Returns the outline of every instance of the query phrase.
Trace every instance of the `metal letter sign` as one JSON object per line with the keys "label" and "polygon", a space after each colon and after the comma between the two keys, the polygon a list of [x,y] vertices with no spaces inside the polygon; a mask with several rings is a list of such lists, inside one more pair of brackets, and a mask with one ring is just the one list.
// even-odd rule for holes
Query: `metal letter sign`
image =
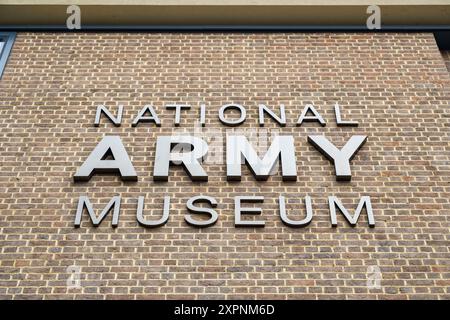
{"label": "metal letter sign", "polygon": [[362,210],[365,205],[368,218],[368,223],[370,227],[375,227],[375,222],[372,209],[370,197],[366,196],[361,197],[361,198],[354,215],[352,217],[346,209],[342,204],[337,197],[333,196],[329,196],[329,207],[332,225],[333,227],[337,227],[336,206],[337,206],[349,223],[353,226],[355,226]]}
{"label": "metal letter sign", "polygon": [[216,211],[210,208],[205,208],[199,207],[194,204],[197,202],[208,202],[213,208],[217,207],[217,201],[213,197],[205,196],[196,196],[189,199],[186,205],[189,212],[194,213],[205,213],[210,215],[210,219],[206,220],[196,220],[189,214],[185,215],[185,220],[188,224],[199,227],[207,227],[212,225],[216,223],[218,219],[218,215]]}
{"label": "metal letter sign", "polygon": [[279,199],[279,203],[280,217],[283,222],[284,223],[289,226],[294,227],[302,227],[307,225],[311,222],[313,215],[311,200],[310,196],[305,196],[306,217],[305,219],[299,221],[295,221],[288,218],[286,212],[285,204],[285,200],[284,196],[280,196]]}
{"label": "metal letter sign", "polygon": [[[191,136],[162,136],[157,139],[155,163],[154,168],[154,180],[161,181],[168,181],[169,169],[170,164],[180,165],[181,163],[193,181],[208,181],[208,175],[201,166],[200,162],[206,155],[208,150],[208,146],[205,141],[199,138]],[[192,151],[186,152],[172,152],[172,146],[177,145],[187,146],[189,149],[193,147]]]}
{"label": "metal letter sign", "polygon": [[100,123],[100,118],[102,113],[104,113],[108,118],[115,126],[120,126],[121,124],[122,117],[123,113],[123,105],[118,105],[117,117],[114,117],[108,109],[103,105],[99,105],[97,108],[94,125],[98,127]]}
{"label": "metal letter sign", "polygon": [[[280,171],[283,181],[297,181],[297,165],[294,139],[293,135],[279,135],[272,133],[273,138],[271,144],[260,157],[245,135],[236,134],[234,129],[229,130],[235,133],[226,136],[226,176],[228,181],[242,181],[242,165],[246,165],[256,180],[263,181]],[[170,166],[181,166],[192,181],[208,181],[208,175],[202,166],[208,151],[208,145],[206,141],[198,137],[186,134],[184,129],[181,134],[170,136],[160,136],[150,143],[156,143],[153,177],[153,181],[168,181]],[[137,181],[137,175],[129,156],[119,136],[104,136],[77,171],[73,177],[74,181],[89,181],[94,174],[101,173],[119,174],[122,180]],[[367,140],[366,135],[353,135],[340,150],[323,135],[309,135],[306,140],[334,164],[336,181],[351,181],[351,169],[350,162]],[[207,195],[200,195],[187,198],[184,220],[189,225],[201,228],[214,225],[220,219],[216,208],[220,205],[215,198]],[[112,226],[117,227],[119,218],[121,198],[119,194],[113,197],[97,217],[87,195],[79,196],[75,220],[75,228],[80,226],[83,212],[87,211],[94,226],[98,226],[112,210]],[[350,214],[336,196],[328,196],[331,225],[337,227],[337,209],[351,225],[355,226],[363,209],[366,209],[369,227],[373,227],[375,223],[370,197],[363,195],[360,200],[354,214]],[[264,227],[266,221],[249,218],[243,219],[244,214],[262,214],[262,207],[249,206],[243,207],[243,203],[264,203],[264,196],[253,195],[256,191],[251,188],[251,195],[234,197],[235,226]],[[277,194],[280,219],[287,227],[305,227],[313,220],[312,198],[308,195],[303,195],[305,211],[301,209],[297,219],[288,217],[285,197]],[[169,221],[171,199],[169,195],[163,195],[162,216],[144,218],[144,210],[145,194],[137,197],[136,217],[139,225],[146,227],[161,227]],[[220,122],[228,126],[238,126],[246,121],[246,109],[240,104],[230,103],[222,106],[218,113]],[[286,127],[286,113],[284,104],[280,104],[278,112],[264,104],[258,104],[258,125],[264,127],[266,117],[270,117],[270,126]],[[97,105],[94,126],[99,127],[101,118],[105,117],[116,126],[121,126],[124,106],[119,104],[115,112],[111,112],[104,104]],[[143,122],[152,122],[157,126],[161,126],[161,122],[152,105],[146,104],[137,114],[130,125],[134,127]],[[315,121],[325,126],[325,121],[312,104],[306,104],[296,123],[294,118],[293,127],[300,126],[307,121]],[[166,105],[166,109],[175,110],[174,127],[181,126],[182,111],[192,109],[190,104],[173,103]],[[339,104],[335,102],[334,109],[337,127],[357,127],[359,122],[342,119]],[[200,102],[199,117],[197,123],[202,127],[206,126],[206,105]],[[225,112],[229,109],[236,109],[240,114],[238,119],[225,119]],[[259,142],[265,142],[266,135],[259,135]],[[212,170],[223,166],[212,166]],[[310,161],[307,157],[301,161]],[[220,177],[215,183],[220,183]]]}
{"label": "metal letter sign", "polygon": [[283,127],[287,126],[286,125],[286,121],[285,106],[282,104],[280,104],[280,116],[278,116],[270,109],[265,105],[261,103],[258,107],[259,119],[259,126],[263,127],[264,125],[264,113],[266,113],[280,125]]}
{"label": "metal letter sign", "polygon": [[93,224],[96,228],[106,216],[111,209],[114,208],[113,213],[112,226],[117,228],[119,218],[120,210],[121,196],[114,196],[110,201],[104,208],[98,217],[95,214],[92,205],[87,196],[80,196],[79,198],[74,225],[78,228],[81,224],[83,210],[86,206],[86,208]]}
{"label": "metal letter sign", "polygon": [[[119,136],[105,136],[95,148],[73,177],[75,181],[88,181],[94,173],[114,173],[119,172],[121,176],[122,180],[128,180],[137,181],[137,175],[126,150],[123,145]],[[111,155],[112,160],[105,159],[106,155]]]}
{"label": "metal letter sign", "polygon": [[312,135],[308,137],[308,141],[313,145],[328,159],[335,164],[336,179],[339,181],[350,181],[351,177],[350,160],[355,156],[357,152],[367,140],[367,136],[359,135],[352,136],[350,139],[341,150],[337,149],[325,136],[319,135]]}
{"label": "metal letter sign", "polygon": [[241,217],[242,213],[261,214],[261,208],[241,207],[242,202],[244,201],[252,203],[263,202],[265,198],[262,196],[235,196],[235,226],[256,227],[265,227],[265,221],[243,221]]}
{"label": "metal letter sign", "polygon": [[[242,106],[238,104],[229,104],[222,106],[219,111],[219,120],[224,124],[228,126],[237,126],[243,123],[246,119],[246,109]],[[224,114],[227,109],[238,109],[241,115],[239,119],[232,121],[233,120],[228,120],[226,119]]]}
{"label": "metal letter sign", "polygon": [[[161,122],[158,116],[151,105],[145,105],[140,111],[132,123],[132,126],[136,126],[141,122],[154,122],[158,127],[161,126]],[[146,113],[150,113],[150,116],[145,116]]]}
{"label": "metal letter sign", "polygon": [[179,126],[180,125],[181,115],[181,109],[190,109],[191,106],[190,105],[178,104],[168,104],[167,106],[166,104],[166,109],[175,109],[175,119],[174,124],[175,126]]}
{"label": "metal letter sign", "polygon": [[163,215],[160,220],[153,221],[145,220],[143,216],[144,204],[144,196],[139,196],[138,198],[137,217],[138,223],[143,226],[148,227],[156,227],[164,225],[168,221],[169,217],[170,209],[170,197],[165,195],[164,200]]}
{"label": "metal letter sign", "polygon": [[[312,122],[317,121],[323,126],[327,125],[326,124],[326,123],[322,117],[317,111],[312,104],[307,104],[304,109],[297,122],[297,126],[301,126],[305,120],[307,122]],[[308,111],[309,111],[314,115],[312,116],[307,116]]]}
{"label": "metal letter sign", "polygon": [[296,163],[294,141],[293,136],[276,136],[273,141],[269,149],[262,159],[260,159],[253,148],[249,143],[245,136],[227,136],[227,148],[226,152],[227,174],[228,181],[241,181],[241,164],[245,158],[248,166],[251,170],[257,180],[267,180],[274,166],[279,158],[281,159],[282,178],[286,181],[295,181],[297,177]]}

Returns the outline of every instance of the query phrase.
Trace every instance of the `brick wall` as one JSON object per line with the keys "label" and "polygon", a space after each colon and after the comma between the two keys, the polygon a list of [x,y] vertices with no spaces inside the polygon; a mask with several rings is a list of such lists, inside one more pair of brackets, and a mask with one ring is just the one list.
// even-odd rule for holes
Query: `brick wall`
{"label": "brick wall", "polygon": [[[214,298],[287,299],[376,298],[385,299],[450,298],[450,266],[449,236],[450,198],[449,75],[432,34],[233,34],[19,33],[0,85],[0,298],[32,299],[45,298]],[[257,103],[266,103],[270,106],[286,105],[288,124],[284,129],[269,120],[267,129],[295,136],[298,171],[297,182],[283,182],[279,173],[262,182],[256,182],[246,167],[241,183],[227,183],[224,163],[206,165],[209,183],[192,183],[181,168],[172,167],[168,183],[153,183],[152,175],[156,136],[173,132],[173,111],[165,110],[164,105],[173,102],[191,103],[194,109],[184,112],[180,130],[192,131],[197,122],[199,101],[207,104],[207,129],[226,130],[217,119],[217,109],[226,102],[242,103],[248,110],[248,118],[240,129],[257,128]],[[125,183],[113,175],[96,175],[87,183],[73,183],[73,175],[104,134],[120,134],[139,175],[139,181]],[[305,138],[310,133],[324,134],[340,147],[352,134],[367,134],[369,139],[352,162],[352,182],[336,182],[333,167]],[[73,223],[78,197],[87,194],[98,211],[117,193],[123,197],[119,228],[111,229],[111,216],[107,217],[98,228],[93,228],[86,214],[80,228],[75,229]],[[354,229],[339,215],[337,228],[330,227],[327,195],[337,195],[349,209],[354,210],[361,195],[371,195],[376,222],[375,228],[369,228],[364,212]],[[184,222],[185,204],[190,195],[212,195],[218,202],[219,221],[212,227],[200,229],[189,226]],[[233,197],[241,194],[265,196],[262,216],[266,223],[265,228],[234,228]],[[145,217],[161,217],[163,195],[172,195],[172,208],[169,222],[161,228],[147,229],[136,223],[136,197],[146,195]],[[292,220],[304,217],[303,196],[312,196],[314,216],[310,225],[301,229],[287,227],[278,219],[277,200],[280,193],[287,198],[287,209]],[[126,107],[122,127],[115,127],[104,119],[99,127],[93,127],[96,106],[101,103],[113,107],[120,103]],[[132,119],[143,105],[153,103],[162,120],[161,128],[146,123],[131,128]],[[328,123],[326,128],[312,122],[296,128],[295,121],[306,103],[313,103]],[[333,107],[339,101],[346,117],[360,122],[357,128],[335,126]],[[371,265],[378,267],[382,273],[381,288],[371,288],[366,285]],[[71,266],[81,267],[81,288],[66,286]]]}
{"label": "brick wall", "polygon": [[442,56],[446,64],[447,68],[449,71],[450,73],[450,51],[448,50],[444,51],[441,51]]}

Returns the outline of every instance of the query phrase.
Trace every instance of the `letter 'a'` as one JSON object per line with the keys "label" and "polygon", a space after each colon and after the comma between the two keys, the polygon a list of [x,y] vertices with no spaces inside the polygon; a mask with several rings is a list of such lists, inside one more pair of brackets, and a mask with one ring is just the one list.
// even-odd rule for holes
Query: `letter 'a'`
{"label": "letter 'a'", "polygon": [[[137,175],[126,150],[125,149],[119,136],[105,136],[95,148],[79,169],[74,176],[74,181],[89,181],[92,176],[96,173],[119,173],[122,180],[126,180],[137,181]],[[108,157],[113,159],[107,159]]]}

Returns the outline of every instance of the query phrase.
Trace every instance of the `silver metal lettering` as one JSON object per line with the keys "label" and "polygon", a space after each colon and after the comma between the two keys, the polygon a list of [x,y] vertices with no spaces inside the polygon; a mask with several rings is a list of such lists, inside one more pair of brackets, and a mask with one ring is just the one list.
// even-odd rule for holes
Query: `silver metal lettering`
{"label": "silver metal lettering", "polygon": [[354,215],[352,217],[346,209],[342,204],[337,197],[333,196],[329,196],[329,207],[331,219],[332,226],[335,227],[337,226],[336,207],[337,206],[349,223],[353,226],[355,226],[359,217],[363,207],[365,206],[368,218],[368,223],[370,227],[375,227],[375,221],[372,208],[371,201],[369,196],[362,196],[360,200]]}
{"label": "silver metal lettering", "polygon": [[265,227],[265,221],[243,221],[241,215],[243,214],[241,213],[259,214],[262,212],[261,208],[240,207],[243,201],[248,202],[254,203],[259,202],[264,202],[264,196],[235,196],[235,226],[256,227]]}
{"label": "silver metal lettering", "polygon": [[94,124],[94,126],[98,127],[100,123],[101,113],[105,114],[110,121],[116,126],[120,126],[121,124],[122,117],[123,113],[123,105],[119,105],[118,107],[117,116],[113,116],[111,112],[103,105],[98,105],[97,107],[95,119]]}
{"label": "silver metal lettering", "polygon": [[311,222],[313,215],[311,200],[311,196],[305,196],[306,217],[303,220],[297,221],[292,220],[287,217],[285,205],[285,200],[284,196],[279,196],[279,203],[280,217],[283,223],[284,223],[289,226],[294,227],[302,227],[306,226]]}
{"label": "silver metal lettering", "polygon": [[207,227],[212,225],[216,223],[218,218],[218,215],[216,211],[210,208],[205,208],[199,207],[194,204],[197,202],[208,202],[213,208],[217,206],[217,201],[213,197],[205,196],[195,196],[188,200],[186,205],[188,210],[192,213],[206,213],[210,215],[210,219],[202,221],[200,220],[196,220],[189,214],[185,215],[185,220],[188,224],[199,227]]}
{"label": "silver metal lettering", "polygon": [[[79,169],[74,176],[74,181],[89,181],[94,173],[120,173],[122,180],[126,180],[137,181],[137,175],[126,150],[123,145],[119,136],[105,136],[98,144]],[[112,160],[105,159],[108,155],[112,157]]]}
{"label": "silver metal lettering", "polygon": [[259,126],[263,127],[264,125],[264,113],[266,113],[279,124],[283,127],[286,126],[286,121],[285,106],[282,104],[280,104],[280,116],[277,115],[270,109],[265,105],[264,104],[260,104],[258,108],[259,110]]}
{"label": "silver metal lettering", "polygon": [[293,136],[276,136],[264,157],[261,160],[245,136],[227,136],[227,148],[226,152],[227,172],[227,179],[230,181],[241,181],[241,165],[244,159],[257,180],[267,180],[272,170],[278,159],[280,159],[283,180],[288,181],[295,181],[297,177],[295,150]]}
{"label": "silver metal lettering", "polygon": [[79,199],[74,223],[75,227],[80,227],[82,217],[83,209],[86,207],[88,213],[92,222],[95,227],[99,226],[101,222],[106,216],[111,209],[114,208],[113,213],[112,226],[117,228],[120,211],[120,207],[121,197],[119,196],[114,196],[104,208],[98,217],[95,214],[92,205],[87,196],[80,196]]}
{"label": "silver metal lettering", "polygon": [[341,150],[337,149],[325,136],[321,135],[308,135],[308,141],[314,146],[329,160],[335,165],[336,180],[341,181],[351,181],[351,173],[350,162],[359,150],[367,140],[367,136],[361,135],[353,135],[350,139]]}
{"label": "silver metal lettering", "polygon": [[[161,122],[158,116],[154,110],[152,105],[145,105],[139,112],[135,119],[133,120],[132,125],[133,127],[137,126],[140,122],[154,122],[158,127],[161,126]],[[150,116],[145,116],[146,113],[150,113]]]}
{"label": "silver metal lettering", "polygon": [[170,204],[170,199],[169,195],[164,197],[164,202],[163,215],[159,220],[153,221],[148,220],[144,219],[143,215],[144,203],[144,196],[139,196],[138,198],[137,215],[137,219],[139,224],[146,227],[157,227],[166,224],[169,218]]}
{"label": "silver metal lettering", "polygon": [[179,126],[180,125],[181,115],[181,110],[184,109],[190,109],[191,107],[190,105],[184,104],[168,104],[167,106],[166,104],[166,109],[175,109],[175,117],[174,124],[175,126]]}
{"label": "silver metal lettering", "polygon": [[[306,104],[297,122],[297,126],[301,126],[305,120],[305,122],[312,122],[317,121],[323,126],[327,125],[326,124],[324,120],[320,114],[317,111],[312,104]],[[310,116],[307,116],[308,111],[309,111],[314,115]]]}
{"label": "silver metal lettering", "polygon": [[338,126],[351,126],[356,127],[358,126],[358,122],[354,121],[343,121],[341,117],[340,107],[338,103],[336,103],[334,107],[336,119],[336,122]]}
{"label": "silver metal lettering", "polygon": [[206,123],[206,108],[205,104],[201,104],[200,107],[200,123],[202,127],[205,127]]}
{"label": "silver metal lettering", "polygon": [[[246,119],[246,110],[242,105],[236,104],[226,104],[221,107],[219,111],[219,120],[224,124],[228,126],[237,126],[243,123]],[[228,120],[226,119],[224,114],[227,109],[238,109],[240,112],[240,118],[236,120]]]}
{"label": "silver metal lettering", "polygon": [[[208,146],[205,141],[199,138],[191,136],[161,136],[157,138],[155,162],[153,176],[155,181],[168,181],[169,169],[170,164],[178,165],[182,165],[193,181],[208,181],[208,176],[202,167],[200,163],[206,155],[208,150]],[[193,150],[187,152],[172,152],[172,146],[181,145],[184,149],[188,148]]]}

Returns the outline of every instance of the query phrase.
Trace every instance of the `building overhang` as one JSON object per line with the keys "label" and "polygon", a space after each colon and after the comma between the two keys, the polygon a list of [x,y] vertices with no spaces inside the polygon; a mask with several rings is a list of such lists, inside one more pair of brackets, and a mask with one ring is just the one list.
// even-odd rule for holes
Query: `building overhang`
{"label": "building overhang", "polygon": [[0,28],[60,30],[64,29],[69,15],[66,10],[69,5],[78,5],[81,9],[81,28],[86,30],[137,29],[171,29],[183,27],[189,29],[207,29],[214,30],[238,28],[243,29],[262,29],[323,30],[365,30],[368,16],[367,7],[375,2],[381,9],[381,22],[383,30],[448,30],[450,25],[450,0],[388,0],[368,1],[346,0],[177,0],[104,0],[100,2],[91,0],[0,0]]}

